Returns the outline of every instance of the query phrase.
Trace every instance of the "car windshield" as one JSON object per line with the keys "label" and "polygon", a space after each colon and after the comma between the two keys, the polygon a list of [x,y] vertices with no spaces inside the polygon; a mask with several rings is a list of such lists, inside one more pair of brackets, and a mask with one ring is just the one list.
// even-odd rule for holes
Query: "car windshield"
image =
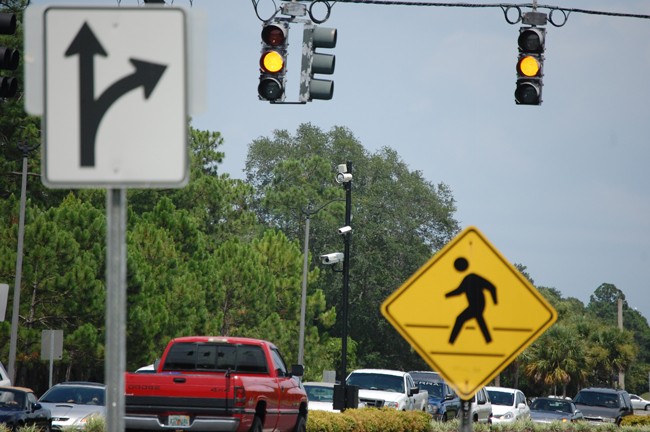
{"label": "car windshield", "polygon": [[59,387],[53,387],[40,398],[40,402],[51,403],[64,403],[84,405],[104,405],[104,390],[100,388],[67,386],[61,386]]}
{"label": "car windshield", "polygon": [[325,402],[333,402],[333,389],[334,388],[330,387],[311,385],[304,385],[307,395],[308,401]]}
{"label": "car windshield", "polygon": [[514,402],[514,395],[515,394],[501,391],[488,390],[489,396],[492,403],[493,404],[505,406],[513,406]]}
{"label": "car windshield", "polygon": [[438,398],[444,398],[443,391],[443,387],[442,383],[435,383],[423,381],[416,381],[416,384],[419,388],[427,391],[429,396],[432,396]]}
{"label": "car windshield", "polygon": [[2,389],[4,390],[0,390],[0,407],[5,410],[20,410],[24,409],[25,403],[25,393],[20,391],[16,391],[7,389]]}
{"label": "car windshield", "polygon": [[404,381],[402,377],[390,375],[369,373],[351,373],[346,384],[359,386],[359,389],[388,391],[404,393]]}
{"label": "car windshield", "polygon": [[586,405],[591,406],[596,406],[610,408],[619,408],[618,397],[616,394],[612,393],[597,392],[585,391],[580,391],[574,400],[574,403]]}
{"label": "car windshield", "polygon": [[544,411],[548,411],[568,413],[572,412],[570,403],[563,401],[559,400],[545,399],[536,399],[531,405],[531,410]]}

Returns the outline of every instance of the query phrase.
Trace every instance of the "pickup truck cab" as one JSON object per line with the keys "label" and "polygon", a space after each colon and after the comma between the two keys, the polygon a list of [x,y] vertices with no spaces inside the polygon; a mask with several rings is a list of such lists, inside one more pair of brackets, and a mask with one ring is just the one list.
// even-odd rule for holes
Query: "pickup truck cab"
{"label": "pickup truck cab", "polygon": [[125,429],[130,430],[146,430],[260,432],[264,430],[306,432],[307,398],[304,390],[293,375],[302,376],[302,367],[297,365],[289,372],[276,346],[269,342],[255,339],[213,336],[192,336],[173,339],[167,346],[154,373],[126,373],[125,378]]}
{"label": "pickup truck cab", "polygon": [[360,406],[381,408],[386,407],[406,411],[413,410],[426,411],[428,403],[428,393],[419,389],[409,373],[400,371],[381,369],[361,369],[351,372],[347,378],[346,383],[352,385],[359,387],[359,398]]}

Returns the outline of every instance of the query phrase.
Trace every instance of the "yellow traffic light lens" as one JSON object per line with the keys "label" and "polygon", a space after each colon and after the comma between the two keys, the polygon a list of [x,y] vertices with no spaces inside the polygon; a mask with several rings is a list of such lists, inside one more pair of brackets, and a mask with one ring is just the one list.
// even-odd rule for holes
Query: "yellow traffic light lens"
{"label": "yellow traffic light lens", "polygon": [[540,65],[538,61],[535,57],[531,56],[527,56],[519,60],[518,67],[519,72],[525,76],[529,77],[533,77],[538,75],[540,70]]}
{"label": "yellow traffic light lens", "polygon": [[267,72],[274,73],[280,72],[284,67],[284,59],[282,55],[276,51],[268,51],[263,53],[260,61],[260,65],[263,70]]}

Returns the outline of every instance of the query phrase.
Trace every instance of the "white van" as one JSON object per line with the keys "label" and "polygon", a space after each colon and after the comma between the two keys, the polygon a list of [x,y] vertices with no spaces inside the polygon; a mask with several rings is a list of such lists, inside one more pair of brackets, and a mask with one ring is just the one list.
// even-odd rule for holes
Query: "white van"
{"label": "white van", "polygon": [[0,386],[11,386],[12,384],[7,372],[2,363],[0,361]]}

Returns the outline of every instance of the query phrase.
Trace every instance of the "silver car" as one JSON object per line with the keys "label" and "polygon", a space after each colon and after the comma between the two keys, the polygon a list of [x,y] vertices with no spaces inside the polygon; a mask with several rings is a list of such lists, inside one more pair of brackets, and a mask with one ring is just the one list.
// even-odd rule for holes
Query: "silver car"
{"label": "silver car", "polygon": [[64,428],[83,428],[89,420],[95,417],[105,417],[105,384],[86,382],[65,382],[54,385],[42,395],[39,401],[42,405],[51,411],[52,419],[52,430],[60,430]]}

